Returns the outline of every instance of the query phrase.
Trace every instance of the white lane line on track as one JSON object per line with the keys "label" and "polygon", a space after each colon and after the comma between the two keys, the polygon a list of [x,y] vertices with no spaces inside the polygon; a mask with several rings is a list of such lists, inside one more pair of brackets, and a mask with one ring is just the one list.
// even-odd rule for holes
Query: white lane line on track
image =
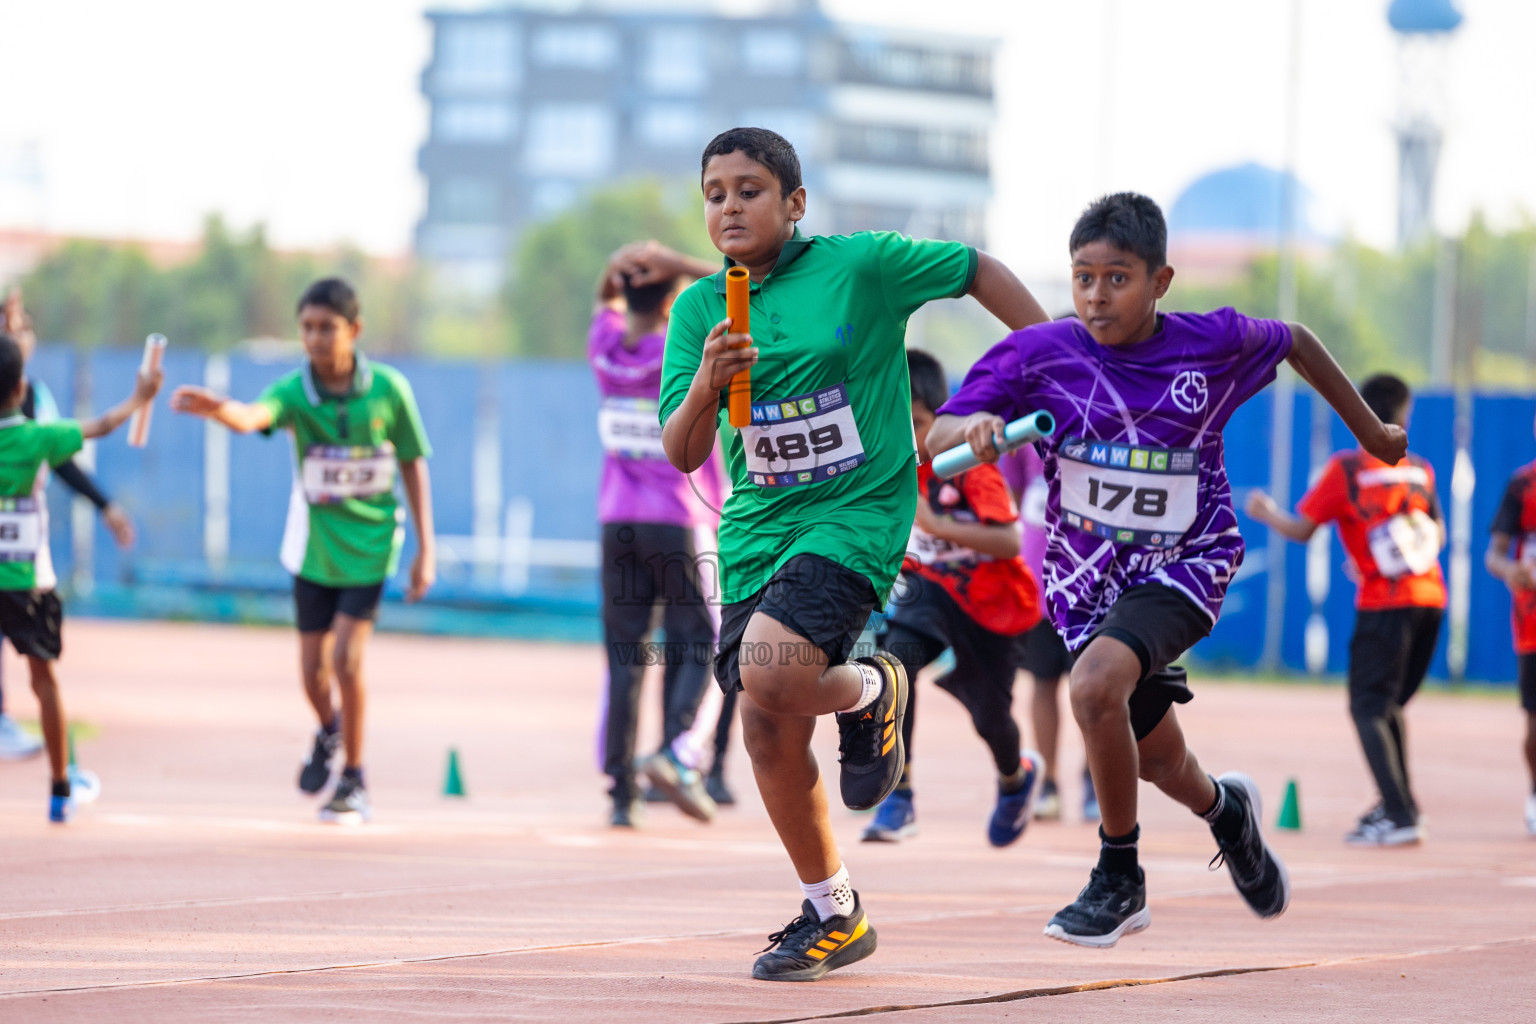
{"label": "white lane line on track", "polygon": [[[498,956],[761,935],[760,927],[716,931],[637,936],[579,942],[504,948],[411,958],[263,970],[252,972],[0,992],[0,1000],[20,998],[27,996],[212,983],[264,977],[324,973],[334,971],[383,968]],[[1249,968],[1235,968],[1169,978],[1092,984],[1107,987],[1148,984],[1226,975],[1427,955],[1536,941],[1536,937],[1519,937],[1470,946],[1386,954],[1373,954],[1360,957]],[[882,926],[1039,913],[1055,908],[1059,903],[1053,903],[881,917]],[[1304,887],[1318,889],[1375,882],[1383,883],[1424,878],[1486,877],[1494,873],[1483,871],[1425,871],[1319,880]],[[1195,898],[1231,891],[1225,885],[1160,894],[1159,901]],[[568,881],[462,887],[466,888],[531,888],[553,884],[572,884]],[[1061,990],[1028,990],[1018,999],[1090,989],[1079,987]],[[637,878],[664,875],[697,875],[698,868],[648,874]],[[884,1007],[828,1015],[833,1017],[888,1012]],[[967,1005],[999,999],[987,997],[953,1003],[936,1003],[931,1006]],[[277,902],[310,897],[258,897],[248,902]],[[373,893],[360,893],[356,897],[341,895],[332,898],[365,898]],[[785,1024],[818,1018],[786,1018]],[[383,890],[378,895],[390,895],[403,890]],[[745,1024],[782,1024],[778,1022],[741,1022]],[[157,904],[144,909],[180,906]],[[427,892],[454,887],[430,887]],[[129,908],[104,908],[107,912]]]}

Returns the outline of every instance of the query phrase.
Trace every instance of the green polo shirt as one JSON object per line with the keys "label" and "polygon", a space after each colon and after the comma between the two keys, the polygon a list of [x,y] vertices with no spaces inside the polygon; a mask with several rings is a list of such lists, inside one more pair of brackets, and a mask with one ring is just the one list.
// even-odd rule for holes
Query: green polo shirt
{"label": "green polo shirt", "polygon": [[[726,436],[725,462],[733,484],[718,531],[724,601],[737,602],[755,595],[784,563],[799,553],[817,554],[867,576],[882,603],[897,576],[915,512],[917,492],[905,331],[909,316],[929,300],[962,296],[976,277],[976,250],[959,243],[911,239],[893,232],[806,237],[797,230],[768,276],[751,285],[751,334],[761,354],[752,372],[752,425],[729,429],[724,394],[716,416]],[[724,270],[685,289],[672,308],[665,353],[659,415],[663,423],[680,406],[697,371],[706,335],[726,314]]]}
{"label": "green polo shirt", "polygon": [[403,514],[396,497],[397,462],[429,457],[430,448],[410,384],[396,369],[356,354],[352,386],[344,396],[321,391],[309,364],[284,376],[269,386],[255,402],[271,411],[271,430],[290,430],[295,444],[295,473],[281,555],[282,566],[295,575],[325,586],[344,587],[378,584],[396,571],[403,538]]}
{"label": "green polo shirt", "polygon": [[48,532],[45,478],[39,468],[59,466],[81,450],[83,442],[80,422],[66,419],[40,423],[15,410],[0,419],[0,590],[50,589],[56,584],[47,547]]}

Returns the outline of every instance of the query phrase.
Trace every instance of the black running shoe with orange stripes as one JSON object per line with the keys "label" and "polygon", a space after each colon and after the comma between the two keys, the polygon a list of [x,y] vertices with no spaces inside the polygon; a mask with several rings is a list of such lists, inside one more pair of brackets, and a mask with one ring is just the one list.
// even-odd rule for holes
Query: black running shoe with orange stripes
{"label": "black running shoe with orange stripes", "polygon": [[860,663],[871,665],[884,676],[885,685],[879,697],[867,707],[855,712],[842,712],[835,715],[840,730],[841,796],[846,806],[855,810],[869,809],[881,803],[896,787],[905,764],[905,754],[901,728],[906,708],[908,680],[901,662],[889,653],[877,650],[872,657],[855,659]]}
{"label": "black running shoe with orange stripes", "polygon": [[820,919],[810,900],[802,902],[802,913],[783,928],[769,936],[769,945],[754,963],[753,974],[754,979],[776,981],[815,981],[831,971],[859,961],[871,955],[877,947],[877,935],[866,916],[855,891],[855,908],[849,915],[832,917],[825,921]]}

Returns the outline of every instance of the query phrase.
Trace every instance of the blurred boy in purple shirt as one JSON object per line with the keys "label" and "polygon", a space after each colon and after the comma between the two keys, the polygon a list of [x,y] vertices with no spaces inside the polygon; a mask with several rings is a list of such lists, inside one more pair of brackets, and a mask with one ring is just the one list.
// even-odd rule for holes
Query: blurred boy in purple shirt
{"label": "blurred boy in purple shirt", "polygon": [[[693,725],[711,675],[715,626],[701,583],[696,528],[713,531],[723,495],[718,465],[711,461],[691,475],[678,471],[665,459],[657,411],[668,311],[680,278],[706,276],[717,269],[650,242],[628,246],[614,254],[599,284],[587,351],[602,399],[597,426],[605,452],[597,510],[602,532],[603,621],[608,660],[608,680],[602,737],[603,770],[612,780],[612,826],[631,827],[638,823],[635,746],[641,684],[645,666],[663,660],[663,740],[659,750],[639,763],[652,785],[686,813],[702,821],[712,820],[716,808],[697,769],[676,751],[677,742]],[[646,645],[654,606],[661,603],[665,645],[658,649]]]}

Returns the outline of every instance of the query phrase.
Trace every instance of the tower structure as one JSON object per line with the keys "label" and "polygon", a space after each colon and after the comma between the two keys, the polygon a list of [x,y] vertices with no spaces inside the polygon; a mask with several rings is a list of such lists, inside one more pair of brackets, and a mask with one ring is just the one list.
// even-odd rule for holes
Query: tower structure
{"label": "tower structure", "polygon": [[1398,144],[1399,189],[1398,196],[1398,244],[1406,247],[1432,232],[1435,176],[1443,136],[1445,66],[1451,38],[1464,19],[1455,0],[1392,0],[1388,9],[1388,22],[1398,39],[1398,110],[1395,128]]}

